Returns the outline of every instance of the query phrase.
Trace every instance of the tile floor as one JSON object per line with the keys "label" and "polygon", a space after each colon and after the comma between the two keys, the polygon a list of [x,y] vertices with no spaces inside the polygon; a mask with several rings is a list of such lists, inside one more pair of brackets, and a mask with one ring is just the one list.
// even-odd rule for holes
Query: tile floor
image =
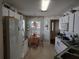
{"label": "tile floor", "polygon": [[32,48],[30,48],[28,53],[25,57],[24,59],[54,59],[55,50],[54,49],[54,45],[49,45],[51,44],[44,43],[44,47]]}

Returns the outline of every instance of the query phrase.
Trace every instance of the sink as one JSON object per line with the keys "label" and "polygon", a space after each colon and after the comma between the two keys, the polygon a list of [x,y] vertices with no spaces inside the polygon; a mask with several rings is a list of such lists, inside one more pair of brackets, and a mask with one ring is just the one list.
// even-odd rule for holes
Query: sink
{"label": "sink", "polygon": [[79,57],[68,53],[63,53],[65,54],[61,55],[61,58],[64,59],[79,59]]}
{"label": "sink", "polygon": [[74,54],[78,54],[79,56],[79,50],[71,49],[69,49],[68,52]]}

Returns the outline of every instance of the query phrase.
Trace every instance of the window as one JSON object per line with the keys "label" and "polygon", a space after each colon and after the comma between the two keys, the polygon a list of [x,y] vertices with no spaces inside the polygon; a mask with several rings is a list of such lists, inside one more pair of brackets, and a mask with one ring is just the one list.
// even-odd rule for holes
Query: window
{"label": "window", "polygon": [[40,21],[32,21],[31,24],[32,29],[33,28],[38,28],[36,29],[40,28]]}

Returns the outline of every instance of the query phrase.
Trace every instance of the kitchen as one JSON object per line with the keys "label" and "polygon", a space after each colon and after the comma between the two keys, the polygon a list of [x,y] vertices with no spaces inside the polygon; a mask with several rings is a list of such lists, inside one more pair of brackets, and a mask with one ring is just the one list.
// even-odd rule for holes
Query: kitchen
{"label": "kitchen", "polygon": [[[19,3],[18,0],[0,0],[0,32],[0,59],[40,59],[38,58],[43,59],[79,59],[79,2],[78,0],[19,0]],[[57,21],[57,32],[55,34],[53,42],[53,44],[49,43],[52,41],[51,38],[52,37],[54,37],[51,34],[51,31],[53,31],[54,25],[51,24],[50,25],[51,21]],[[40,40],[41,44],[39,44],[39,39],[42,39]],[[40,8],[40,7],[41,3],[43,7]],[[31,40],[31,41],[29,40],[30,38]],[[42,1],[43,3],[40,2]],[[45,1],[45,3],[43,2]],[[34,41],[33,39],[34,37]],[[41,45],[41,49],[40,47]],[[46,9],[43,9],[44,8]]]}
{"label": "kitchen", "polygon": [[79,22],[78,24],[79,20],[79,13],[78,9],[79,11],[78,7],[74,8],[73,9],[73,10],[68,11],[63,15],[65,16],[60,17],[59,23],[59,27],[60,31],[55,39],[56,39],[55,43],[55,47],[57,54],[56,58],[59,59],[79,59],[79,52],[78,54],[79,50]]}

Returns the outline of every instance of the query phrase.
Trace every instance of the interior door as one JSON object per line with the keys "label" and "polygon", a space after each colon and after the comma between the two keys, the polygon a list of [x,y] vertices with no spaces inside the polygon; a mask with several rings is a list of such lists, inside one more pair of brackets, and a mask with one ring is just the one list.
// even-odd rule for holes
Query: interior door
{"label": "interior door", "polygon": [[50,43],[55,44],[55,39],[56,35],[59,30],[59,21],[57,20],[51,20],[50,25]]}

